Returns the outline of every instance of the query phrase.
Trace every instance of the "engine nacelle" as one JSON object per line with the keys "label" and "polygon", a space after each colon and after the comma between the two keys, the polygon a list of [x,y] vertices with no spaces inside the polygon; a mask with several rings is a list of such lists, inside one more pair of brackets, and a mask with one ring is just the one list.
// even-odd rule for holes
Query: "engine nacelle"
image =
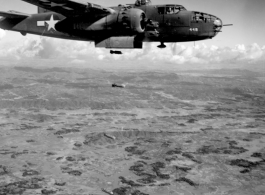
{"label": "engine nacelle", "polygon": [[[67,18],[59,22],[55,26],[56,30],[61,32],[65,32],[73,34],[76,32],[85,31],[89,31],[93,33],[108,31],[112,33],[113,36],[130,36],[141,33],[144,33],[146,25],[147,25],[146,18],[144,11],[134,8],[130,8],[124,7],[118,12],[113,13],[106,16],[92,23],[88,21],[89,22],[76,22],[70,18]],[[96,36],[99,34],[95,34]]]}
{"label": "engine nacelle", "polygon": [[133,8],[129,9],[125,9],[121,10],[118,16],[118,24],[122,26],[122,27],[126,29],[136,33],[143,33],[145,30],[146,24],[146,20],[145,22],[146,17],[145,13],[142,10],[138,9]]}

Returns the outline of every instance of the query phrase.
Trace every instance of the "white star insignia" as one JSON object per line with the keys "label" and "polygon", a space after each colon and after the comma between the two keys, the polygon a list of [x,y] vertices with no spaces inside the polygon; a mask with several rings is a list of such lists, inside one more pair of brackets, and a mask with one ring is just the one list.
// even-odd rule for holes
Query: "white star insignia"
{"label": "white star insignia", "polygon": [[53,15],[52,15],[49,21],[45,21],[48,25],[48,32],[50,29],[54,29],[56,32],[55,25],[55,24],[59,22],[61,20],[54,20],[54,19]]}
{"label": "white star insignia", "polygon": [[56,31],[55,27],[56,23],[57,23],[61,20],[54,20],[54,16],[52,14],[50,20],[46,21],[48,20],[44,21],[37,21],[37,26],[40,27],[45,27],[47,23],[48,27],[48,31],[51,31],[49,30],[54,29]]}

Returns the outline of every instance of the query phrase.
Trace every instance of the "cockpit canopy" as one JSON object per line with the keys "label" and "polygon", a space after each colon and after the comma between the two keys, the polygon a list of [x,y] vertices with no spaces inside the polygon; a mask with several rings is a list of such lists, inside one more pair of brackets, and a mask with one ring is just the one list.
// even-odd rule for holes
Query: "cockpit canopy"
{"label": "cockpit canopy", "polygon": [[187,9],[181,5],[162,5],[157,7],[158,9],[158,13],[161,14],[176,14],[180,11],[185,10]]}
{"label": "cockpit canopy", "polygon": [[136,6],[148,5],[152,4],[151,0],[136,0],[135,5]]}

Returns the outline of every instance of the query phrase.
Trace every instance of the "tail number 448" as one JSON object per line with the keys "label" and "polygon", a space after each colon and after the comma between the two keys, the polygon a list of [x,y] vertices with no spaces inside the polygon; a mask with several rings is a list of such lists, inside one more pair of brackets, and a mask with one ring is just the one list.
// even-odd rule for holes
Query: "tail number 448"
{"label": "tail number 448", "polygon": [[190,28],[189,31],[193,31],[197,32],[198,30],[198,28]]}

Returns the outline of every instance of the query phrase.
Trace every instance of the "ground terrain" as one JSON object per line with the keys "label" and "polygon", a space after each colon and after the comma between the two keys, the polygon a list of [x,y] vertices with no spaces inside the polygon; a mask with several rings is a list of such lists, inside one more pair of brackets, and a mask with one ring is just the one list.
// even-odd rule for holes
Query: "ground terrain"
{"label": "ground terrain", "polygon": [[[102,195],[106,194],[123,195],[153,195],[170,194],[179,195],[204,194],[261,195],[265,193],[265,74],[237,69],[206,70],[181,72],[113,71],[101,71],[89,69],[65,68],[1,67],[0,75],[0,195],[19,194],[29,195],[44,194],[69,195]],[[112,88],[111,83],[125,84],[126,88]]]}

